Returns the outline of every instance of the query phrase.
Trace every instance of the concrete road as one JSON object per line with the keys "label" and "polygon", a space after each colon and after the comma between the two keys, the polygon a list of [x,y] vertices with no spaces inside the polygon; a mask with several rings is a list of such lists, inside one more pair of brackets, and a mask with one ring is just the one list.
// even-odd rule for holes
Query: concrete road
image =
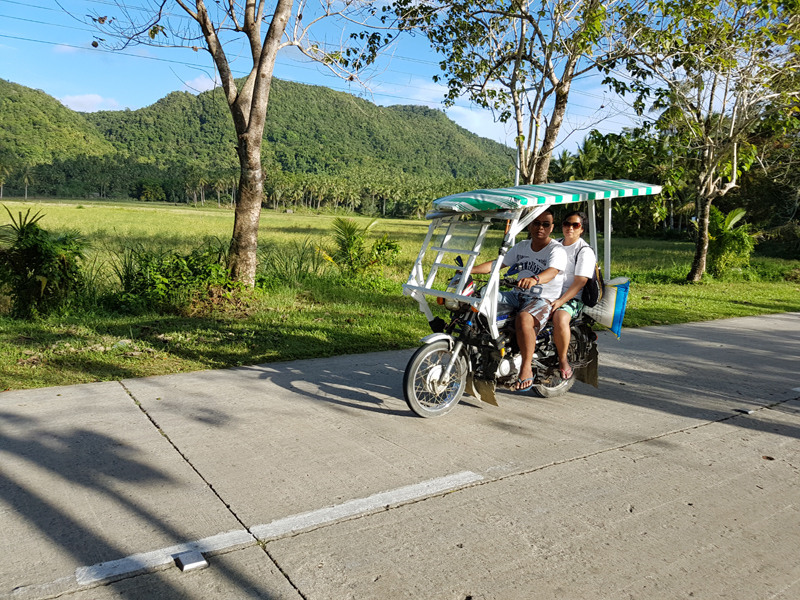
{"label": "concrete road", "polygon": [[[499,409],[468,398],[449,416],[425,420],[412,415],[402,399],[402,371],[412,351],[390,352],[0,394],[0,598],[335,598],[582,598],[800,598],[800,313],[623,331],[623,339],[601,336],[600,389],[578,384],[564,397],[546,400],[499,393]],[[173,556],[191,550],[202,552],[210,566],[181,573]]]}

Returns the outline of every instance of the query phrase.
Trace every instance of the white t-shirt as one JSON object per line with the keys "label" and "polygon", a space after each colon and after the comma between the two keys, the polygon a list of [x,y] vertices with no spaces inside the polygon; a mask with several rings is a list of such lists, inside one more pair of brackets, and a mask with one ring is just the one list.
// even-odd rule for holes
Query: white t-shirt
{"label": "white t-shirt", "polygon": [[526,240],[516,244],[508,251],[503,264],[510,267],[518,264],[519,279],[527,278],[539,274],[552,267],[558,269],[559,273],[549,282],[537,285],[523,292],[533,297],[538,297],[549,300],[557,300],[560,296],[563,285],[564,275],[568,263],[565,248],[553,239],[540,251],[534,252],[531,247],[531,240]]}
{"label": "white t-shirt", "polygon": [[[595,272],[596,258],[594,251],[588,243],[580,238],[576,242],[568,246],[563,246],[567,256],[567,265],[561,293],[562,295],[573,284],[575,276],[581,276],[591,279]],[[574,297],[581,301],[583,288]]]}

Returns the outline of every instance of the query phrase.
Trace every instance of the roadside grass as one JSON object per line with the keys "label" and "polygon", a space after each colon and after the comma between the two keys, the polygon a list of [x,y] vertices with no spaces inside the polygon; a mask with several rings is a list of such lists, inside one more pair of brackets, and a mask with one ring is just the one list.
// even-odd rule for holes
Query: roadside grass
{"label": "roadside grass", "polygon": [[[283,281],[251,293],[226,306],[196,302],[197,311],[181,315],[146,314],[130,315],[116,314],[97,308],[89,311],[67,307],[52,316],[34,321],[17,321],[8,317],[8,299],[0,296],[0,390],[33,388],[230,367],[280,361],[414,347],[430,331],[415,302],[400,292],[428,226],[426,221],[381,219],[373,232],[377,237],[386,233],[400,243],[402,251],[397,264],[354,286],[331,274],[298,282]],[[693,254],[692,243],[614,238],[612,275],[631,277],[632,283],[625,327],[634,327],[786,312],[800,312],[800,262],[753,257],[751,270],[725,281],[708,280],[692,286],[683,281]],[[138,203],[106,203],[70,201],[31,203],[2,201],[14,212],[32,207],[46,214],[41,226],[53,231],[76,227],[92,241],[95,264],[107,265],[126,243],[140,243],[150,247],[190,251],[209,238],[228,239],[233,223],[232,210]],[[308,241],[323,244],[335,215],[289,214],[263,210],[260,241],[278,248]]]}

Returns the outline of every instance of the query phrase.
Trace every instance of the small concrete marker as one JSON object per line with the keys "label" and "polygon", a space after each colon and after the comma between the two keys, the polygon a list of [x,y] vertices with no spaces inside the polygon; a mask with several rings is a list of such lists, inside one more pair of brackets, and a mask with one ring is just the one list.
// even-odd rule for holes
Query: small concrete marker
{"label": "small concrete marker", "polygon": [[176,564],[182,572],[204,568],[208,567],[208,563],[199,551],[191,550],[175,555],[174,558]]}
{"label": "small concrete marker", "polygon": [[254,543],[256,539],[247,530],[234,530],[224,533],[215,535],[192,542],[184,543],[148,552],[140,553],[123,558],[93,565],[80,567],[75,570],[75,578],[78,584],[82,586],[110,579],[174,562],[174,556],[188,552],[209,552],[229,548],[234,546]]}

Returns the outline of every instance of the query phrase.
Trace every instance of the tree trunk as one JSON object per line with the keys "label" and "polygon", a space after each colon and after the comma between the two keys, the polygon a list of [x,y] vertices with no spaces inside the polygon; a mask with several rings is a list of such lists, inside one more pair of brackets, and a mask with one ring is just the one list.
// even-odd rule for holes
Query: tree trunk
{"label": "tree trunk", "polygon": [[696,250],[690,272],[687,277],[687,281],[692,282],[699,282],[706,269],[706,264],[709,241],[709,226],[710,210],[712,202],[711,198],[698,199],[698,236],[696,244]]}
{"label": "tree trunk", "polygon": [[545,129],[545,133],[534,171],[531,184],[547,184],[549,168],[553,151],[556,145],[558,136],[567,109],[572,73],[575,65],[572,60],[562,77],[562,84],[556,89],[554,106],[550,120]]}
{"label": "tree trunk", "polygon": [[257,261],[257,242],[260,212],[263,194],[263,180],[260,160],[261,156],[261,135],[256,136],[241,137],[239,150],[241,170],[238,199],[235,209],[234,227],[229,256],[229,267],[232,277],[250,287],[254,286]]}

